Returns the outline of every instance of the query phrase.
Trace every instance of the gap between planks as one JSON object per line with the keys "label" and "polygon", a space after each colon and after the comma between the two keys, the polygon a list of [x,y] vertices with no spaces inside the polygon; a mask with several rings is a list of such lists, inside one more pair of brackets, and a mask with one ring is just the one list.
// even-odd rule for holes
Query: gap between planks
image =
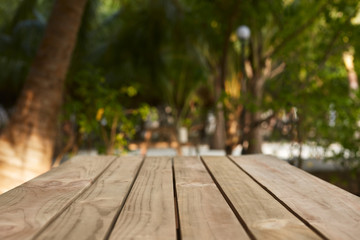
{"label": "gap between planks", "polygon": [[[64,214],[66,215],[79,209],[79,200],[83,202],[82,198],[88,199],[92,199],[97,193],[92,188],[98,184],[101,179],[101,182],[110,177],[114,174],[114,170],[121,165],[126,163],[126,161],[120,161],[120,157],[115,157],[109,164],[97,177],[93,179],[92,184],[90,184],[88,188],[84,189],[62,212],[58,214],[58,216],[51,221],[46,224],[43,229],[34,235],[32,239],[51,239],[54,237],[51,232],[57,231],[56,229],[61,223],[60,218],[65,219]],[[144,160],[144,158],[139,158],[138,165],[135,169],[134,173],[134,177],[130,181],[128,189],[125,193],[123,198],[120,204],[114,209],[116,212],[109,225],[104,229],[104,234],[100,233],[102,239],[106,239],[113,226],[113,221],[116,221],[117,214],[121,209],[129,193]],[[74,230],[71,231],[64,234],[72,240],[76,234]],[[82,210],[83,211],[89,210],[89,208],[85,206]],[[62,238],[61,235],[57,235],[56,239]],[[98,239],[99,236],[93,235],[94,239]],[[72,222],[71,218],[66,220]],[[92,191],[88,191],[92,189]]]}
{"label": "gap between planks", "polygon": [[205,168],[220,192],[233,212],[244,229],[250,238],[252,240],[256,240],[256,239],[254,235],[251,231],[247,225],[245,221],[240,215],[237,211],[235,207],[225,193],[216,179],[204,161],[202,157],[200,157],[200,159]]}
{"label": "gap between planks", "polygon": [[325,235],[329,239],[350,239],[355,240],[359,239],[360,230],[359,226],[360,218],[360,198],[318,178],[283,161],[274,157],[263,155],[251,155],[244,157],[232,157],[235,162],[247,171],[295,211]]}
{"label": "gap between planks", "polygon": [[179,208],[178,204],[176,183],[175,172],[174,162],[174,158],[173,156],[171,160],[172,166],[173,187],[174,197],[174,206],[175,210],[176,224],[176,238],[177,240],[181,240],[182,239],[181,234],[180,219],[179,212]]}
{"label": "gap between planks", "polygon": [[246,171],[231,158],[232,157],[227,156],[228,159],[242,171],[248,176],[256,183],[268,193],[277,201],[283,206],[291,213],[297,218],[301,221],[308,227],[316,234],[320,237],[326,240],[327,239],[329,239],[324,235],[317,229],[306,220],[297,213],[283,201],[279,198],[265,186],[262,184],[249,173]]}
{"label": "gap between planks", "polygon": [[190,240],[207,239],[251,239],[248,235],[232,210],[229,206],[224,197],[206,169],[200,158],[195,157],[176,157],[174,160],[175,178],[177,190],[177,195],[179,210],[181,234],[182,239]]}
{"label": "gap between planks", "polygon": [[[45,223],[35,232],[33,236],[30,236],[30,239],[34,239],[40,234],[54,221],[64,212],[66,211],[66,209],[88,189],[92,186],[95,181],[109,168],[114,161],[115,161],[116,157],[113,157],[107,164],[101,172],[96,175],[92,180],[91,178],[90,184],[89,184],[85,186],[77,193],[65,204],[60,209],[58,212],[54,213],[54,215],[49,218],[46,223]],[[47,172],[34,179],[42,178],[40,177],[42,177],[49,173]],[[22,187],[22,186],[27,184],[28,183],[24,183],[24,184],[17,187],[18,188]],[[25,239],[28,239],[24,236],[21,236]],[[15,189],[10,191],[14,191],[16,188]],[[30,182],[34,180],[29,181]]]}
{"label": "gap between planks", "polygon": [[116,157],[114,157],[108,165],[93,179],[89,185],[85,187],[70,201],[55,215],[30,239],[35,239],[53,222],[70,207],[73,202],[74,202],[82,196],[98,179],[105,173],[107,169],[109,169],[112,164],[114,164]]}
{"label": "gap between planks", "polygon": [[109,237],[111,239],[176,239],[176,224],[174,200],[172,166],[171,157],[148,157],[146,158],[132,189],[124,206]]}
{"label": "gap between planks", "polygon": [[[249,233],[253,234],[251,238],[278,239],[300,238],[303,239],[315,239],[322,238],[290,212],[276,199],[266,191],[262,187],[239,168],[232,168],[234,163],[224,156],[222,157],[202,157],[201,159],[221,191],[236,215],[238,216],[240,221],[245,225]],[[243,186],[239,189],[237,185]],[[242,208],[245,203],[246,207]],[[227,171],[225,175],[223,171]]]}
{"label": "gap between planks", "polygon": [[[173,197],[174,213],[176,233],[176,239],[179,240],[183,239],[182,232],[181,223],[180,212],[178,201],[178,190],[176,178],[176,169],[174,156],[170,158],[171,168],[171,172],[172,176],[171,176],[173,192]],[[254,240],[255,238],[250,231],[246,231],[244,226],[244,222],[239,221],[239,216],[236,211],[237,210],[232,209],[229,203],[226,199],[226,195],[224,195],[219,187],[213,179],[210,172],[206,169],[206,165],[202,161],[200,157],[196,157],[200,164],[201,164],[216,188],[220,195],[222,197],[229,208],[229,213],[234,214],[234,219],[236,219],[240,227],[244,229],[244,234],[248,236],[250,239]],[[128,200],[128,198],[134,189],[134,186],[139,174],[143,167],[145,161],[151,161],[151,159],[145,158],[142,163],[138,170],[136,177],[135,177],[131,187],[128,192],[127,196],[122,205],[119,209],[105,238],[105,239],[109,239],[113,233],[120,216],[121,215],[125,205]]]}
{"label": "gap between planks", "polygon": [[[134,194],[133,191],[137,191],[134,188],[136,182],[143,168],[145,161],[152,161],[152,158],[148,159],[148,157],[144,157],[139,167],[130,187],[121,205],[118,210],[106,235],[104,239],[108,240],[108,239],[112,238],[112,235],[116,228],[119,220],[120,220],[120,216],[131,194]],[[176,226],[175,224],[176,234],[176,240],[181,240],[180,230],[179,225],[179,219],[177,202],[176,193],[175,180],[173,158],[169,158],[171,166],[171,177],[172,181],[171,185],[173,189],[174,205],[174,212],[175,220]],[[153,158],[159,158],[155,156],[154,156]],[[136,235],[135,238],[137,238]]]}
{"label": "gap between planks", "polygon": [[134,177],[132,182],[127,193],[124,198],[114,218],[104,238],[104,240],[108,240],[109,239],[112,232],[118,219],[123,208],[129,196],[131,191],[133,188],[135,182],[138,177],[140,170],[141,170],[145,160],[145,157],[143,157],[143,158],[140,165],[137,170],[135,177]]}

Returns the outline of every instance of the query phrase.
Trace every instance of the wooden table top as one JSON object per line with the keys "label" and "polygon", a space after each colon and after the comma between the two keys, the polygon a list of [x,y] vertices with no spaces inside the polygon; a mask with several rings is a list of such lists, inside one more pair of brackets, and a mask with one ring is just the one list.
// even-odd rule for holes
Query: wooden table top
{"label": "wooden table top", "polygon": [[0,239],[152,239],[156,240],[187,239],[309,239],[360,239],[360,198],[323,181],[276,158],[263,155],[250,155],[241,157],[140,157],[83,156],[76,157],[40,176],[0,196]]}

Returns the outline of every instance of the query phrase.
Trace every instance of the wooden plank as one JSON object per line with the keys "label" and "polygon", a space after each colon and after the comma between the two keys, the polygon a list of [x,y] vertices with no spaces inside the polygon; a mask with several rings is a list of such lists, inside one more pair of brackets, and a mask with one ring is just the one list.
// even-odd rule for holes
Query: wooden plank
{"label": "wooden plank", "polygon": [[91,185],[94,180],[113,162],[114,157],[88,157],[82,156],[77,157],[42,175],[12,190],[0,195],[0,239],[30,239],[50,221],[59,215],[75,199],[87,188]]}
{"label": "wooden plank", "polygon": [[123,157],[115,160],[110,166],[96,181],[93,185],[89,188],[78,198],[57,218],[42,232],[37,237],[40,239],[101,239],[105,238],[110,228],[114,218],[116,217],[128,193],[142,161],[142,157]]}
{"label": "wooden plank", "polygon": [[204,162],[231,203],[246,224],[249,229],[257,239],[322,239],[317,235],[302,222],[291,213],[275,199],[226,157],[203,157]]}
{"label": "wooden plank", "polygon": [[300,216],[321,232],[329,239],[359,239],[360,233],[360,198],[341,189],[292,166],[286,162],[270,156],[258,155],[253,156],[233,157],[234,161],[242,168],[257,180],[257,181],[268,189],[277,197]]}
{"label": "wooden plank", "polygon": [[201,161],[198,157],[176,157],[174,160],[174,167],[176,187],[181,234],[181,239],[187,240],[195,239],[193,240],[228,239],[250,239],[228,204],[211,178]]}
{"label": "wooden plank", "polygon": [[176,231],[175,214],[174,201],[172,167],[171,158],[167,157],[147,157],[145,160],[133,187],[110,236],[110,239],[149,239],[159,240],[163,239],[167,240],[176,239]]}

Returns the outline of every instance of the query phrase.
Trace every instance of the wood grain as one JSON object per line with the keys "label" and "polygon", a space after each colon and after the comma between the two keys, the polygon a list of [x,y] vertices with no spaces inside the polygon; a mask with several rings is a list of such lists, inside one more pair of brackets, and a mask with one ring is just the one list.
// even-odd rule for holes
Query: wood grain
{"label": "wood grain", "polygon": [[233,160],[242,168],[268,189],[289,207],[313,226],[324,234],[327,238],[334,239],[359,239],[360,235],[360,198],[292,166],[286,162],[270,156],[258,155],[253,156],[233,157]]}
{"label": "wood grain", "polygon": [[176,239],[176,230],[173,185],[172,166],[170,157],[147,157],[141,169],[127,200],[121,212],[117,222],[109,239],[150,239],[159,240],[163,239],[167,240]]}
{"label": "wood grain", "polygon": [[275,199],[226,157],[203,157],[204,162],[213,175],[217,182],[221,187],[227,197],[253,234],[258,239],[322,239],[317,235],[284,207]]}
{"label": "wood grain", "polygon": [[221,240],[230,239],[250,239],[240,223],[215,184],[208,173],[201,161],[198,157],[176,157],[174,160],[174,166],[177,197],[180,221],[181,238],[185,240],[206,240],[217,239]]}
{"label": "wood grain", "polygon": [[30,239],[46,225],[50,221],[58,216],[62,211],[68,207],[70,203],[80,195],[85,189],[89,187],[92,183],[103,171],[107,167],[113,162],[114,157],[77,157],[54,169],[12,190],[0,195],[0,239]]}
{"label": "wood grain", "polygon": [[142,161],[142,157],[123,157],[115,160],[97,180],[93,185],[89,188],[78,198],[54,221],[42,232],[36,237],[40,239],[104,239],[111,226],[113,220],[116,216],[125,198],[129,191],[140,165]]}

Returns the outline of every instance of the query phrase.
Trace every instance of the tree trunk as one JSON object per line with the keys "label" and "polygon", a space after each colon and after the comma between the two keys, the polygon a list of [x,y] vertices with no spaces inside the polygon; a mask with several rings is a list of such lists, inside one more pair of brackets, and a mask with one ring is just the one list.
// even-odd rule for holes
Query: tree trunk
{"label": "tree trunk", "polygon": [[213,149],[221,149],[225,150],[226,142],[226,125],[224,108],[223,104],[220,100],[222,92],[225,90],[225,82],[227,70],[227,61],[230,41],[230,37],[234,18],[233,16],[229,18],[228,28],[225,35],[222,50],[222,55],[220,59],[218,69],[218,73],[215,79],[215,98],[217,103],[216,108],[216,126],[215,133],[213,139]]}
{"label": "tree trunk", "polygon": [[[248,137],[249,135],[248,142],[248,147],[246,151],[246,154],[257,154],[262,153],[262,148],[263,138],[260,126],[256,124],[258,126],[251,127],[249,130]],[[250,125],[256,125],[254,124],[258,121],[260,121],[260,113],[258,112],[254,113],[250,113],[250,118],[251,120]]]}
{"label": "tree trunk", "polygon": [[218,103],[217,105],[216,118],[216,125],[215,132],[213,138],[213,144],[212,148],[217,149],[225,149],[226,136],[225,119],[223,105],[222,103]]}
{"label": "tree trunk", "polygon": [[56,136],[56,129],[57,119],[62,102],[64,82],[71,59],[72,53],[75,46],[78,30],[81,23],[82,14],[87,0],[57,0],[55,4],[46,29],[44,37],[31,67],[24,86],[9,124],[0,137],[0,192],[7,190],[33,177],[46,171],[50,168]]}
{"label": "tree trunk", "polygon": [[220,101],[221,95],[225,88],[224,86],[226,74],[227,58],[228,45],[226,42],[224,45],[223,54],[218,69],[218,73],[215,79],[215,88],[216,110],[216,126],[215,131],[212,142],[212,148],[217,149],[225,149],[226,135],[224,108],[223,103]]}
{"label": "tree trunk", "polygon": [[248,137],[248,147],[246,151],[247,154],[257,154],[262,153],[263,136],[261,129],[261,124],[257,123],[261,121],[261,116],[260,109],[261,103],[263,96],[265,77],[261,70],[259,73],[255,74],[254,78],[252,79],[251,90],[253,97],[255,103],[257,108],[255,112],[249,112],[249,118],[248,129],[249,131],[247,135]]}
{"label": "tree trunk", "polygon": [[263,44],[261,32],[254,31],[251,42],[251,57],[250,61],[251,73],[249,79],[249,83],[247,86],[247,91],[249,91],[252,100],[256,107],[255,111],[245,111],[246,118],[246,122],[244,127],[243,125],[244,142],[243,147],[243,154],[254,154],[261,153],[262,151],[263,135],[261,129],[261,125],[257,123],[261,122],[261,113],[260,107],[262,102],[264,89],[265,80],[271,75],[271,71],[272,67],[270,58],[266,60],[262,59],[263,51],[262,52]]}

